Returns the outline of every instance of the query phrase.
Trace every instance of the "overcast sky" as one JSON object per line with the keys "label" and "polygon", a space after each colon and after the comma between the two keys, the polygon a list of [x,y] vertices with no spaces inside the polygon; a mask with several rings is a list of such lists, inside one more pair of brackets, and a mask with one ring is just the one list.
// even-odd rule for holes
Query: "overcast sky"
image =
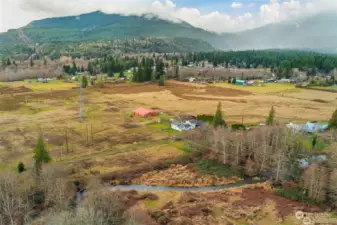
{"label": "overcast sky", "polygon": [[319,12],[326,10],[337,10],[337,0],[234,0],[135,0],[0,0],[0,32],[8,31],[8,29],[21,27],[36,19],[59,16],[73,15],[100,10],[107,13],[114,13],[131,14],[154,13],[165,19],[176,20],[178,19],[183,20],[193,25],[210,31],[219,32],[234,32],[252,28],[271,23],[279,22],[301,16]]}

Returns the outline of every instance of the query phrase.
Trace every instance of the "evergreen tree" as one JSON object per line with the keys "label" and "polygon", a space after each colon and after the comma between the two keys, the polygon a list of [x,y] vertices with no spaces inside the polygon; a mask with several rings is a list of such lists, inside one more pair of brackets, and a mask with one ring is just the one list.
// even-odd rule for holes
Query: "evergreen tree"
{"label": "evergreen tree", "polygon": [[156,65],[156,79],[157,81],[160,77],[160,76],[164,75],[164,66],[165,66],[163,61],[161,60],[157,60]]}
{"label": "evergreen tree", "polygon": [[93,67],[91,62],[90,61],[88,62],[87,71],[90,72],[88,73],[92,75],[93,73]]}
{"label": "evergreen tree", "polygon": [[44,59],[44,66],[48,65],[47,64],[47,61],[45,57]]}
{"label": "evergreen tree", "polygon": [[113,77],[114,76],[114,72],[113,69],[114,65],[112,61],[110,61],[107,66],[107,72],[109,77]]}
{"label": "evergreen tree", "polygon": [[80,71],[83,72],[86,70],[84,68],[82,64]]}
{"label": "evergreen tree", "polygon": [[24,172],[26,170],[25,166],[23,162],[19,162],[17,166],[17,171],[20,173]]}
{"label": "evergreen tree", "polygon": [[34,65],[33,59],[31,57],[30,62],[30,66],[33,67]]}
{"label": "evergreen tree", "polygon": [[144,73],[145,81],[151,81],[152,79],[152,69],[151,62],[149,61],[147,61],[144,69]]}
{"label": "evergreen tree", "polygon": [[164,75],[161,75],[159,80],[158,83],[159,86],[165,86],[165,82],[164,79],[165,81]]}
{"label": "evergreen tree", "polygon": [[226,127],[226,123],[223,118],[222,115],[221,106],[221,102],[219,102],[217,108],[215,115],[213,119],[213,120],[212,124],[214,128],[219,127],[217,126],[222,126]]}
{"label": "evergreen tree", "polygon": [[125,76],[123,71],[122,70],[119,74],[120,79],[121,78],[124,78]]}
{"label": "evergreen tree", "polygon": [[318,136],[315,134],[312,139],[312,149],[315,149],[317,142]]}
{"label": "evergreen tree", "polygon": [[75,75],[77,71],[77,67],[75,61],[73,61],[71,71],[72,74]]}
{"label": "evergreen tree", "polygon": [[138,82],[142,82],[146,81],[145,71],[143,67],[141,66],[143,65],[139,65],[137,73],[138,75]]}
{"label": "evergreen tree", "polygon": [[70,74],[71,70],[70,66],[68,65],[63,65],[63,71],[68,74]]}
{"label": "evergreen tree", "polygon": [[33,157],[35,161],[35,167],[37,175],[39,175],[40,170],[43,163],[47,163],[51,161],[51,157],[50,157],[49,153],[46,148],[45,145],[42,134],[40,134],[38,138],[36,146],[34,151],[34,155]]}
{"label": "evergreen tree", "polygon": [[87,88],[88,84],[88,80],[86,76],[82,76],[80,82],[81,87],[83,88]]}
{"label": "evergreen tree", "polygon": [[213,61],[213,66],[215,69],[218,65],[218,62],[216,61],[217,60]]}
{"label": "evergreen tree", "polygon": [[268,117],[266,121],[266,125],[271,126],[274,124],[275,112],[274,107],[273,105],[269,113]]}
{"label": "evergreen tree", "polygon": [[16,62],[17,61],[13,60],[12,64],[16,66],[17,66],[16,63]]}
{"label": "evergreen tree", "polygon": [[329,121],[329,127],[327,128],[332,129],[337,129],[337,109],[336,109],[331,118]]}
{"label": "evergreen tree", "polygon": [[104,88],[105,82],[104,76],[101,75],[99,79],[98,80],[99,86],[100,88]]}
{"label": "evergreen tree", "polygon": [[153,69],[151,76],[151,81],[154,82],[156,81],[156,69]]}
{"label": "evergreen tree", "polygon": [[232,84],[236,84],[236,78],[234,77],[232,81]]}
{"label": "evergreen tree", "polygon": [[140,82],[139,75],[139,74],[136,68],[133,68],[133,74],[132,81],[135,82]]}
{"label": "evergreen tree", "polygon": [[9,58],[7,60],[7,66],[11,65],[11,62]]}
{"label": "evergreen tree", "polygon": [[176,69],[175,74],[177,79],[179,76],[179,65],[176,65]]}

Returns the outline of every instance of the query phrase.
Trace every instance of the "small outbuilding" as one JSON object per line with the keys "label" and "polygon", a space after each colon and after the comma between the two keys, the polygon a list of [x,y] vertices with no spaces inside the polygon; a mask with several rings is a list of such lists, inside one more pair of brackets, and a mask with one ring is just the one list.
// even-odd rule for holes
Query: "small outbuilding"
{"label": "small outbuilding", "polygon": [[157,112],[151,109],[143,108],[137,108],[137,109],[133,111],[133,115],[139,116],[142,117],[146,117],[157,116]]}
{"label": "small outbuilding", "polygon": [[323,132],[328,129],[328,125],[324,124],[319,124],[316,122],[308,122],[305,124],[305,128],[304,128],[306,132],[311,133],[319,132]]}
{"label": "small outbuilding", "polygon": [[246,81],[242,80],[236,80],[235,84],[238,85],[246,85]]}

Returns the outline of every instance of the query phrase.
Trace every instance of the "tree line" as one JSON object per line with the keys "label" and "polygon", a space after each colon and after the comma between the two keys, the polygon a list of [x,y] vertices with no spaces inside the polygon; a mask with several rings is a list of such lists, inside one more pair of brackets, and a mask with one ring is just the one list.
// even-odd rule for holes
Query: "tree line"
{"label": "tree line", "polygon": [[250,50],[248,51],[230,51],[226,52],[222,51],[212,52],[189,53],[182,55],[182,65],[188,65],[189,62],[197,62],[207,61],[212,63],[214,67],[221,65],[228,68],[232,66],[240,68],[270,68],[280,76],[285,77],[289,76],[289,71],[293,68],[297,68],[302,71],[307,71],[309,75],[316,75],[317,72],[329,73],[335,68],[337,68],[337,56],[312,52],[308,52],[291,50]]}
{"label": "tree line", "polygon": [[138,63],[137,67],[138,68],[134,67],[133,72],[133,82],[143,82],[152,81],[163,80],[163,77],[165,73],[165,65],[162,59],[159,59],[155,60],[152,58],[142,58],[141,62],[139,63]]}

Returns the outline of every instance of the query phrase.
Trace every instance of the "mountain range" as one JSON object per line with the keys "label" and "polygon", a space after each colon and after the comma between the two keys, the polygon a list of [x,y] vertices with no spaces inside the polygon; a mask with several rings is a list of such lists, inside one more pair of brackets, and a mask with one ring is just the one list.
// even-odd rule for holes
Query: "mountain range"
{"label": "mountain range", "polygon": [[[53,44],[57,43],[62,45],[70,43],[106,41],[122,39],[155,38],[171,40],[169,42],[179,46],[176,49],[183,51],[205,51],[208,45],[210,51],[215,49],[226,50],[263,49],[300,49],[313,50],[333,53],[337,53],[337,29],[335,29],[335,21],[337,21],[337,14],[334,12],[325,12],[312,16],[275,24],[271,24],[250,30],[236,33],[224,33],[220,34],[197,28],[183,21],[179,22],[173,22],[161,19],[154,15],[132,16],[127,16],[116,14],[106,14],[97,10],[96,12],[74,16],[51,18],[34,21],[26,26],[19,29],[13,29],[4,33],[0,33],[0,54],[11,52],[29,51],[37,45],[49,44]],[[184,40],[184,45],[190,41],[195,46],[187,48],[180,46],[181,40]]]}

